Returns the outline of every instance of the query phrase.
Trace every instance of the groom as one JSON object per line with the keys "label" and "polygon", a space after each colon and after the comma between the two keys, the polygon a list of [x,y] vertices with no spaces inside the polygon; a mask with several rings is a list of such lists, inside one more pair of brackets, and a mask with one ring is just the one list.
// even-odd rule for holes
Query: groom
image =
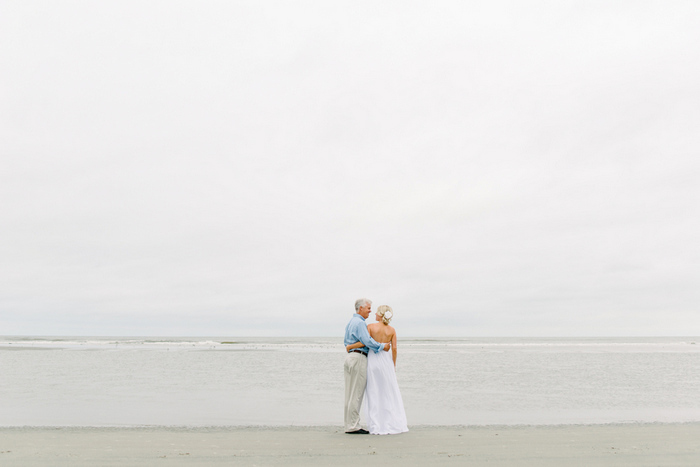
{"label": "groom", "polygon": [[344,341],[345,347],[360,341],[366,346],[347,353],[344,365],[345,385],[345,410],[344,414],[345,432],[349,434],[369,434],[367,430],[362,429],[360,425],[360,410],[366,385],[367,359],[367,354],[370,349],[376,353],[383,349],[387,352],[390,348],[390,344],[380,344],[370,337],[365,321],[371,312],[371,301],[363,297],[355,302],[355,313],[346,327]]}

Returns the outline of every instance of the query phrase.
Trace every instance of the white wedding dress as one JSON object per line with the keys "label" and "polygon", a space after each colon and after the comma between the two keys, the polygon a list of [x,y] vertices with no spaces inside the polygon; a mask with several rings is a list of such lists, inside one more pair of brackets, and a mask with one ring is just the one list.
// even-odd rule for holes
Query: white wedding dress
{"label": "white wedding dress", "polygon": [[379,435],[403,433],[408,431],[407,422],[402,398],[399,390],[392,358],[391,351],[382,351],[375,353],[370,351],[368,356],[367,377],[365,396],[365,401],[367,424],[370,433]]}

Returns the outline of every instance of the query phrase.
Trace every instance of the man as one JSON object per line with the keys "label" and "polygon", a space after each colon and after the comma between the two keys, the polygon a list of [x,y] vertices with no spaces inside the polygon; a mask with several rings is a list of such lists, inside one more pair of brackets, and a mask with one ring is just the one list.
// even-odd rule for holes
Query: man
{"label": "man", "polygon": [[360,341],[366,346],[347,353],[344,365],[345,385],[345,410],[344,414],[345,432],[349,434],[369,434],[367,430],[362,429],[360,425],[360,410],[366,386],[367,360],[367,354],[370,349],[376,353],[382,350],[386,351],[390,350],[390,344],[380,344],[370,337],[365,321],[371,312],[371,301],[362,297],[355,302],[355,313],[346,327],[344,341],[345,347]]}

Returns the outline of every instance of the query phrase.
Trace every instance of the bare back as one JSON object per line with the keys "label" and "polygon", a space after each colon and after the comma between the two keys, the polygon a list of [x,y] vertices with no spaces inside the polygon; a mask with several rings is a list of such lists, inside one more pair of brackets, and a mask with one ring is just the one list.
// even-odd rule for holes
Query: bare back
{"label": "bare back", "polygon": [[367,326],[370,336],[376,341],[380,343],[387,343],[392,342],[395,335],[395,330],[392,326],[381,323],[372,323]]}
{"label": "bare back", "polygon": [[382,322],[376,322],[367,326],[370,335],[374,340],[380,343],[391,343],[392,360],[396,367],[397,353],[397,338],[395,330],[392,326],[386,325]]}

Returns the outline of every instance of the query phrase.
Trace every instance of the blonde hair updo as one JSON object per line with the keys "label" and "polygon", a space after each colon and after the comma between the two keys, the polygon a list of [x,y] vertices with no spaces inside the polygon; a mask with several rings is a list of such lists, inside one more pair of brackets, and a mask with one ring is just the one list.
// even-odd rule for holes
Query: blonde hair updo
{"label": "blonde hair updo", "polygon": [[391,307],[387,305],[381,305],[377,310],[377,314],[382,317],[382,321],[385,325],[389,324],[393,317],[393,311]]}

